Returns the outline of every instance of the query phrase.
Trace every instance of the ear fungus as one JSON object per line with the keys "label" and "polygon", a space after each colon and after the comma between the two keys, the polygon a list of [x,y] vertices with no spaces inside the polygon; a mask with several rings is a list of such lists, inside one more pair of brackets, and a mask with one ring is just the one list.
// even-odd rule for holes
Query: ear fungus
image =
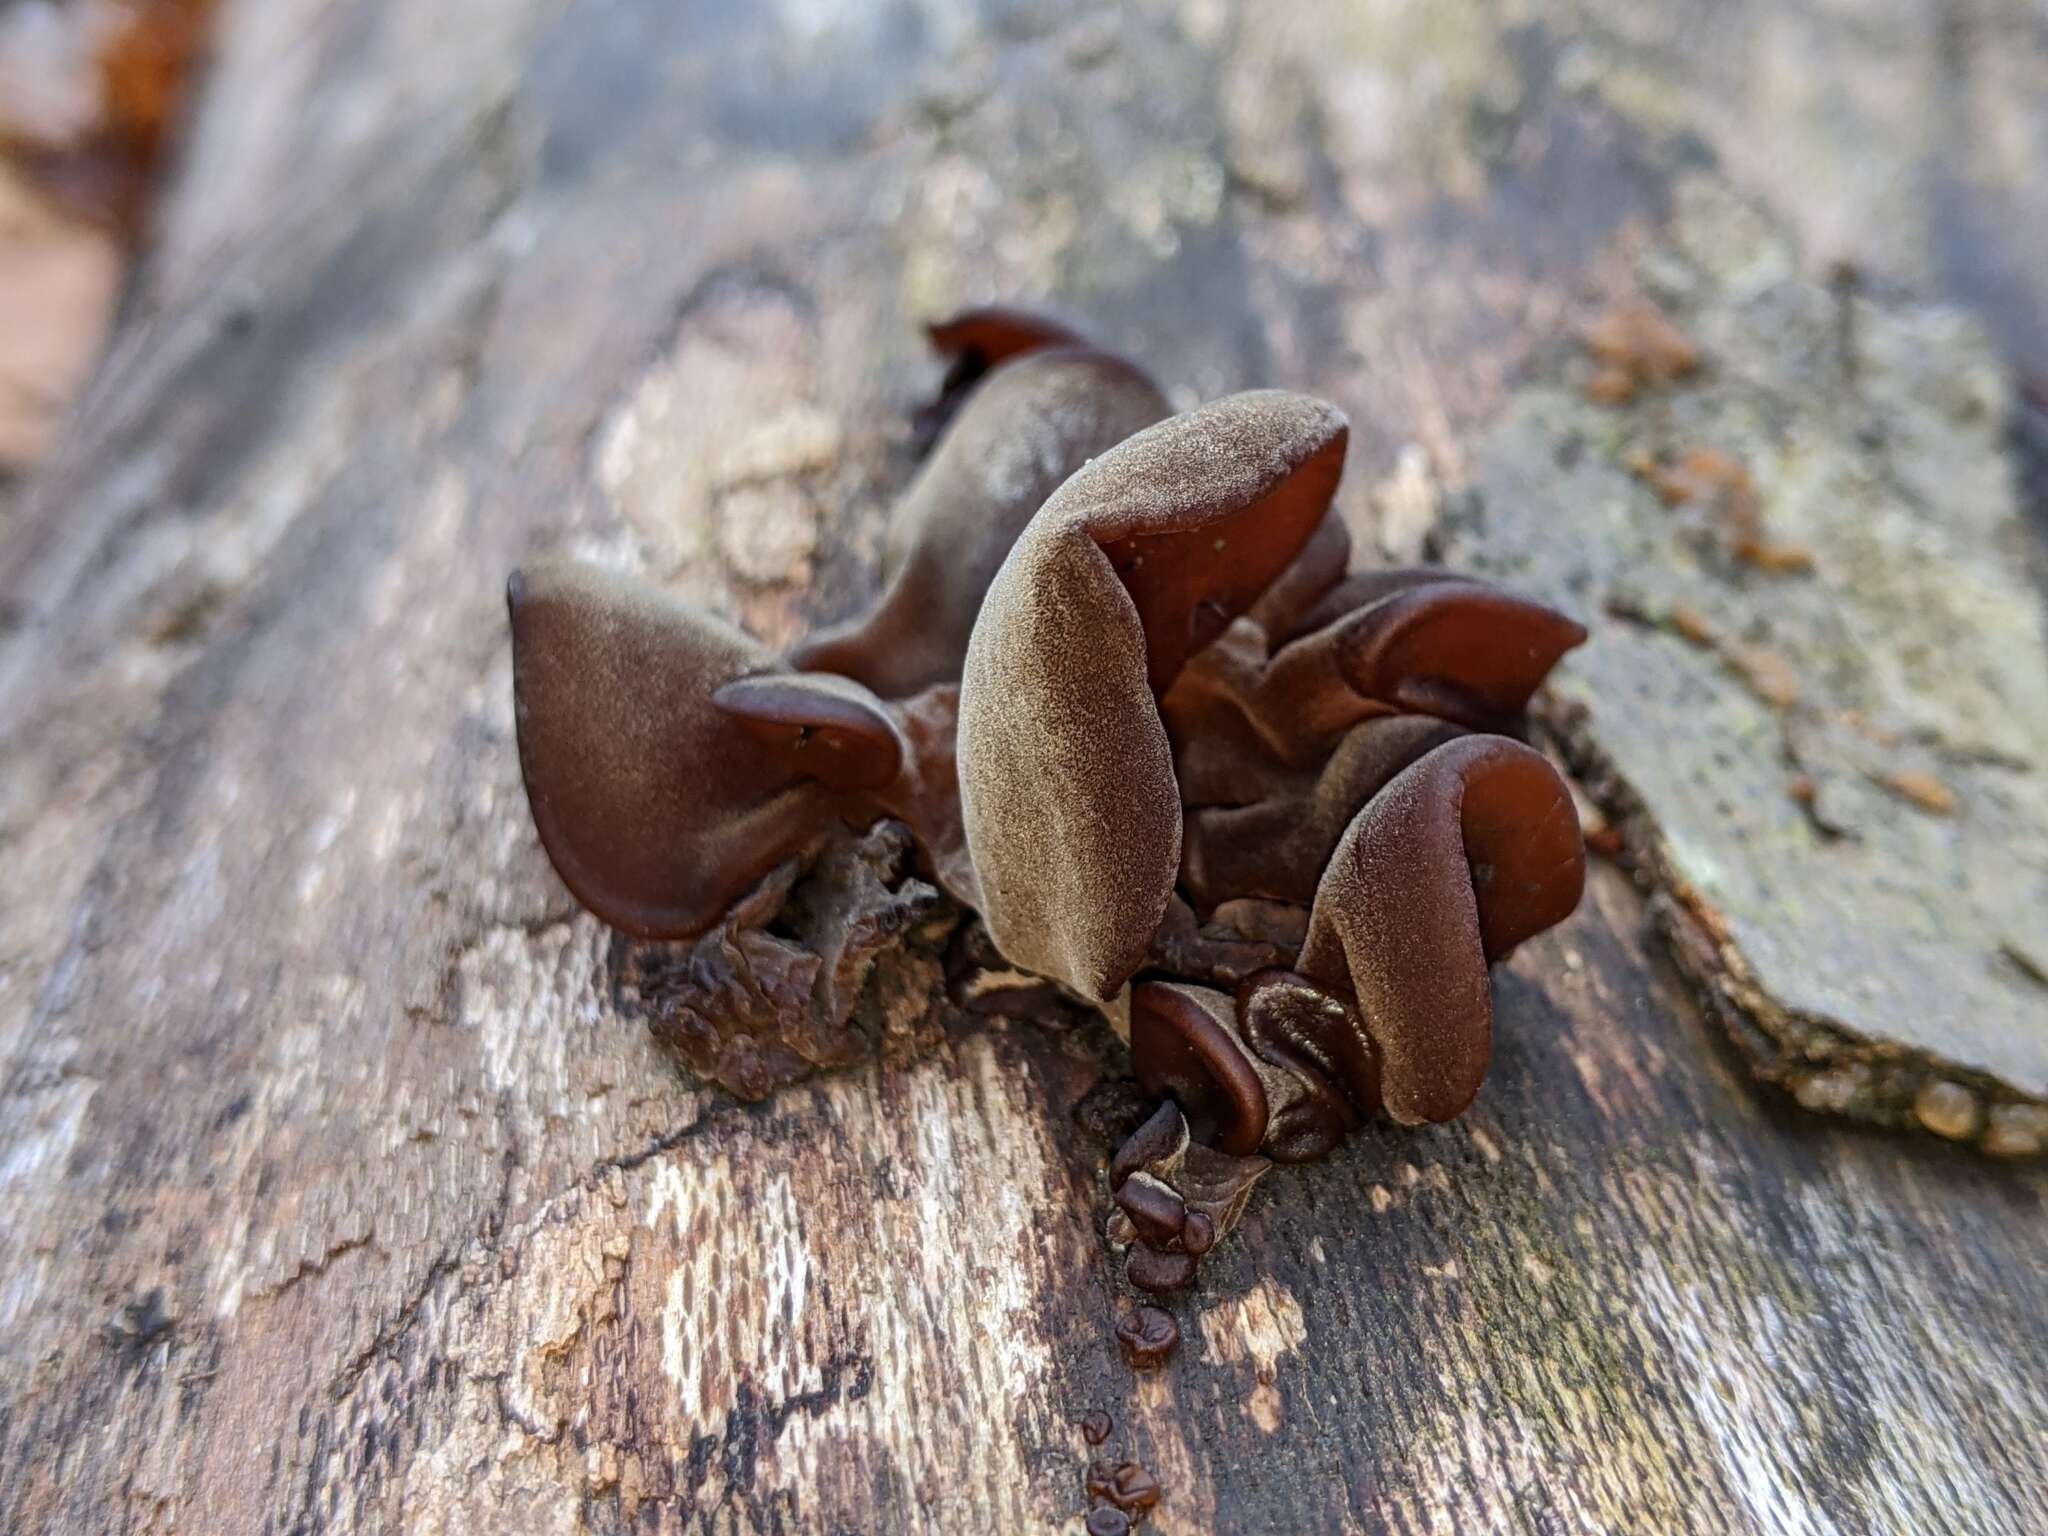
{"label": "ear fungus", "polygon": [[1457,726],[1424,716],[1404,715],[1367,720],[1349,730],[1318,771],[1289,773],[1284,780],[1245,778],[1246,787],[1259,791],[1245,802],[1190,809],[1184,823],[1181,887],[1199,911],[1207,912],[1231,898],[1256,897],[1308,906],[1337,844],[1356,815],[1398,773],[1429,752],[1464,733]]}
{"label": "ear fungus", "polygon": [[574,561],[549,561],[515,574],[507,586],[513,642],[515,713],[522,771],[541,843],[570,891],[607,923],[644,938],[682,938],[702,932],[778,864],[813,847],[836,820],[864,826],[886,812],[909,821],[955,894],[963,848],[951,786],[951,691],[946,689],[894,708],[846,679],[792,674],[752,637],[645,582]]}
{"label": "ear fungus", "polygon": [[1248,978],[1238,991],[1238,1024],[1248,1049],[1274,1072],[1281,1090],[1270,1095],[1275,1103],[1261,1152],[1279,1162],[1308,1162],[1326,1156],[1367,1119],[1379,1114],[1381,1099],[1379,1056],[1351,1003],[1298,973],[1272,969]]}
{"label": "ear fungus", "polygon": [[1090,460],[1168,414],[1168,404],[1154,383],[1134,364],[1102,352],[1065,348],[1032,354],[998,370],[968,398],[893,514],[885,544],[883,596],[867,615],[816,634],[793,650],[790,659],[799,669],[852,676],[885,697],[900,698],[959,678],[967,642],[987,589],[1018,536],[1049,495]]}
{"label": "ear fungus", "polygon": [[1134,1073],[1147,1092],[1172,1097],[1184,1113],[1193,1137],[1221,1152],[1242,1157],[1257,1151],[1266,1134],[1269,1116],[1266,1089],[1236,1033],[1232,998],[1209,988],[1155,981],[1134,988],[1131,1003],[1131,1051]]}
{"label": "ear fungus", "polygon": [[1086,344],[1080,333],[1052,316],[1021,306],[988,306],[971,309],[927,325],[927,336],[936,351],[954,360],[956,372],[964,366],[976,377],[1023,353],[1055,347]]}
{"label": "ear fungus", "polygon": [[1245,615],[1266,635],[1277,639],[1293,633],[1295,625],[1344,578],[1352,547],[1351,536],[1340,514],[1334,508],[1327,513],[1296,559],[1280,574],[1252,606]]}
{"label": "ear fungus", "polygon": [[901,734],[871,694],[844,679],[818,674],[779,674],[749,676],[721,686],[712,696],[713,706],[734,720],[747,735],[780,758],[788,775],[812,778],[834,789],[879,791],[901,776],[907,751]]}
{"label": "ear fungus", "polygon": [[1267,654],[1264,631],[1242,621],[1186,669],[1162,707],[1178,751],[1184,797],[1190,805],[1242,803],[1255,795],[1233,787],[1248,765],[1312,768],[1327,761],[1334,742],[1362,721],[1398,712],[1428,715],[1477,731],[1519,735],[1528,700],[1563,654],[1587,638],[1582,626],[1554,610],[1477,581],[1424,572],[1386,571],[1342,583],[1355,605]]}
{"label": "ear fungus", "polygon": [[1070,478],[1033,518],[991,585],[968,647],[960,705],[960,782],[966,838],[982,883],[984,916],[999,948],[1011,960],[1098,1000],[1111,998],[1142,961],[1173,890],[1180,854],[1180,798],[1171,754],[1155,701],[1192,652],[1210,641],[1293,561],[1325,515],[1341,465],[1349,429],[1340,412],[1308,397],[1268,391],[1234,396],[1139,432]]}
{"label": "ear fungus", "polygon": [[[1531,696],[1562,656],[1588,638],[1585,629],[1570,618],[1536,602],[1476,581],[1446,580],[1411,585],[1392,592],[1329,628],[1336,670],[1360,696],[1404,709],[1437,715],[1477,730],[1505,731],[1516,728]],[[1277,673],[1296,650],[1316,644],[1311,638],[1288,646],[1274,662]]]}
{"label": "ear fungus", "polygon": [[1542,755],[1506,738],[1471,735],[1439,747],[1397,775],[1361,812],[1339,843],[1318,889],[1297,969],[1312,980],[1352,997],[1379,1054],[1381,1100],[1389,1116],[1403,1125],[1448,1120],[1462,1111],[1477,1093],[1491,1053],[1491,992],[1486,968],[1526,938],[1570,915],[1583,891],[1585,860],[1576,814],[1566,786]]}

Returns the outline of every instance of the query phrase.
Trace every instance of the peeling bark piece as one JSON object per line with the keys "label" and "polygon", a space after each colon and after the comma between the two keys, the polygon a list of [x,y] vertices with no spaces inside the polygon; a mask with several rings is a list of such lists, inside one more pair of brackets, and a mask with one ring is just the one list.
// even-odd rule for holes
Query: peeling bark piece
{"label": "peeling bark piece", "polygon": [[1381,1099],[1389,1116],[1404,1125],[1447,1120],[1462,1112],[1478,1091],[1491,1053],[1491,989],[1486,967],[1531,935],[1563,919],[1577,904],[1584,883],[1584,850],[1570,793],[1548,761],[1527,747],[1500,737],[1472,735],[1439,747],[1396,777],[1359,815],[1340,843],[1318,890],[1298,968],[1314,981],[1351,993],[1381,1058]]}
{"label": "peeling bark piece", "polygon": [[784,904],[800,870],[793,860],[769,876],[692,945],[680,969],[657,968],[640,985],[651,1011],[649,1027],[655,1038],[674,1048],[691,1070],[742,1100],[757,1100],[820,1065],[840,1065],[859,1058],[850,1042],[843,1052],[823,1051],[824,1061],[805,1059],[782,1036],[790,1021],[807,1021],[821,961],[803,946],[763,931]]}
{"label": "peeling bark piece", "polygon": [[1191,653],[1209,642],[1289,565],[1325,515],[1342,462],[1349,428],[1334,408],[1306,397],[1265,390],[1231,397],[1139,432],[1068,480],[1031,522],[991,586],[969,646],[960,702],[960,781],[967,838],[983,884],[981,909],[1003,954],[1092,998],[1109,999],[1142,961],[1171,894],[1179,860],[1179,800],[1168,743],[1154,701]]}
{"label": "peeling bark piece", "polygon": [[815,865],[795,887],[781,919],[822,963],[813,989],[814,1015],[826,1026],[837,1030],[850,1018],[876,960],[901,945],[913,930],[936,915],[944,906],[938,890],[911,875],[915,849],[907,826],[891,820],[879,822],[862,836],[830,839]]}
{"label": "peeling bark piece", "polygon": [[813,636],[793,649],[790,661],[801,669],[852,676],[885,697],[904,697],[960,678],[967,643],[987,588],[1022,530],[1052,492],[1091,459],[1169,414],[1159,388],[1134,364],[1101,352],[1068,347],[1023,358],[996,370],[965,402],[892,516],[883,552],[884,592],[868,614]]}
{"label": "peeling bark piece", "polygon": [[[2019,551],[2031,541],[2007,436],[2013,387],[1991,338],[1951,309],[1783,276],[1761,287],[1723,268],[1683,230],[1657,260],[1693,271],[1681,324],[1729,361],[1672,397],[1616,417],[1553,385],[1526,390],[1473,454],[1476,495],[1444,539],[1450,563],[1587,612],[1695,613],[1717,641],[1711,653],[1639,624],[1608,623],[1558,671],[1546,716],[1577,772],[1628,834],[1629,856],[1680,969],[1755,1072],[1815,1111],[1936,1135],[1957,1128],[1982,1149],[1995,1104],[2048,1103],[2048,990],[2010,959],[2012,939],[2048,947],[2048,611]],[[1812,571],[1795,580],[1759,572],[1686,526],[1632,470],[1628,448],[1678,452],[1702,442],[1743,467],[1768,539],[1812,554]],[[1917,1114],[1923,1090],[1962,1083],[1981,1106],[1975,1117]],[[1885,787],[1897,774],[1931,775],[1938,815]],[[1783,665],[1737,672],[1726,640]],[[1566,461],[1557,446],[1574,441],[1596,446]]]}

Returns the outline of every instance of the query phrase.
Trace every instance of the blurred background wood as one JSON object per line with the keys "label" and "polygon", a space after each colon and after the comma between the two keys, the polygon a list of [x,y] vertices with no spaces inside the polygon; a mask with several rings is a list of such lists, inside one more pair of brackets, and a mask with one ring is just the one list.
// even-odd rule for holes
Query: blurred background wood
{"label": "blurred background wood", "polygon": [[1370,1134],[1325,1166],[1276,1175],[1187,1299],[1177,1363],[1139,1381],[1115,1359],[1095,1145],[1070,1109],[1118,1060],[1102,1034],[964,1027],[942,1049],[735,1106],[679,1077],[613,996],[614,941],[555,884],[531,836],[512,750],[502,578],[531,554],[564,548],[644,568],[782,642],[867,596],[882,512],[911,465],[910,417],[937,380],[915,322],[972,298],[1050,297],[1153,364],[1184,400],[1274,382],[1335,397],[1357,424],[1344,506],[1362,536],[1471,483],[1476,447],[1525,390],[1568,375],[1571,333],[1635,280],[1690,188],[1743,198],[1816,277],[1840,260],[1976,314],[2023,378],[2044,368],[2048,22],[2019,0],[1496,6],[904,0],[858,8],[582,0],[244,0],[223,6],[210,81],[107,358],[0,537],[0,1520],[10,1531],[818,1531],[1079,1529],[1088,1409],[1164,1483],[1163,1532],[2040,1530],[2048,1413],[2042,1171],[1826,1122],[1762,1092],[1662,959],[1635,888],[1603,865],[1580,914],[1501,975],[1500,1059],[1475,1112],[1438,1131]]}

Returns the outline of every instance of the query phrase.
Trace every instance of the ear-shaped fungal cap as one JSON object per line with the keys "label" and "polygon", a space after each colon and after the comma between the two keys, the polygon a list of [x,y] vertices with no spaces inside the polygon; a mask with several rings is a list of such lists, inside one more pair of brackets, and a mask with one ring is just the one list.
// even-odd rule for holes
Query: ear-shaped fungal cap
{"label": "ear-shaped fungal cap", "polygon": [[1047,314],[1020,306],[988,306],[969,310],[927,325],[927,334],[935,350],[957,361],[970,364],[977,373],[989,370],[1008,359],[1030,351],[1083,344],[1084,339],[1075,329]]}
{"label": "ear-shaped fungal cap", "polygon": [[1072,473],[1169,412],[1157,387],[1135,364],[1095,351],[1064,349],[1034,354],[998,371],[967,399],[892,516],[884,551],[885,592],[868,615],[813,636],[790,653],[796,667],[853,677],[885,697],[903,698],[936,684],[959,681],[967,642],[990,583],[1030,518]]}
{"label": "ear-shaped fungal cap", "polygon": [[1238,992],[1238,1027],[1250,1051],[1278,1074],[1281,1085],[1260,1151],[1280,1162],[1308,1162],[1324,1157],[1365,1120],[1377,1115],[1381,1102],[1378,1054],[1351,1003],[1298,973],[1270,969],[1247,979]]}
{"label": "ear-shaped fungal cap", "polygon": [[809,777],[836,789],[879,790],[895,782],[902,774],[907,750],[901,734],[871,693],[848,680],[823,674],[774,673],[745,677],[721,686],[712,696],[713,706],[734,720],[749,737],[780,759],[790,777]]}
{"label": "ear-shaped fungal cap", "polygon": [[1257,1151],[1268,1126],[1268,1102],[1264,1086],[1235,1030],[1235,1004],[1227,994],[1181,983],[1153,982],[1132,989],[1130,1044],[1134,1073],[1147,1092],[1168,1095],[1179,1105],[1195,1138],[1222,1152],[1242,1157]]}
{"label": "ear-shaped fungal cap", "polygon": [[773,655],[743,633],[644,582],[576,562],[552,560],[514,575],[508,585],[518,742],[529,801],[543,845],[564,881],[583,903],[610,924],[645,937],[680,937],[704,930],[741,893],[801,847],[825,824],[827,792],[780,769],[778,749],[758,743],[712,702],[726,684],[775,666]]}
{"label": "ear-shaped fungal cap", "polygon": [[1259,677],[1253,707],[1272,748],[1282,756],[1316,755],[1328,737],[1373,714],[1392,710],[1433,715],[1478,730],[1514,733],[1532,694],[1564,654],[1587,638],[1584,628],[1561,613],[1482,582],[1433,574],[1410,580],[1408,572],[1387,571],[1371,586],[1346,582],[1367,600],[1280,648]]}
{"label": "ear-shaped fungal cap", "polygon": [[1185,822],[1180,886],[1203,913],[1235,897],[1256,897],[1308,906],[1341,837],[1362,808],[1397,774],[1430,751],[1463,734],[1458,726],[1424,716],[1400,715],[1365,720],[1346,733],[1319,772],[1295,774],[1290,788],[1244,804],[1210,806],[1188,811]]}
{"label": "ear-shaped fungal cap", "polygon": [[1348,429],[1339,411],[1304,396],[1258,391],[1229,398],[1138,433],[1069,479],[1031,522],[992,583],[970,642],[962,686],[959,749],[963,813],[989,928],[1005,956],[1094,998],[1111,997],[1142,961],[1171,894],[1179,862],[1181,817],[1172,757],[1154,700],[1191,652],[1209,641],[1293,560],[1323,517],[1339,473]]}
{"label": "ear-shaped fungal cap", "polygon": [[1352,547],[1351,536],[1341,516],[1334,508],[1328,512],[1292,564],[1266,590],[1246,614],[1276,646],[1295,631],[1295,626],[1344,578]]}
{"label": "ear-shaped fungal cap", "polygon": [[1437,748],[1398,775],[1359,815],[1339,843],[1317,893],[1298,970],[1323,985],[1351,992],[1380,1055],[1382,1100],[1388,1115],[1402,1124],[1443,1121],[1458,1115],[1477,1093],[1491,1053],[1491,993],[1487,965],[1575,909],[1583,887],[1585,858],[1575,809],[1562,779],[1540,754],[1506,738],[1470,735]]}
{"label": "ear-shaped fungal cap", "polygon": [[794,676],[764,647],[737,629],[642,581],[573,561],[548,561],[514,575],[507,587],[513,640],[515,711],[522,770],[541,843],[571,892],[608,924],[647,938],[679,938],[702,932],[774,867],[811,847],[836,818],[870,822],[910,779],[903,732],[881,701],[844,679]]}
{"label": "ear-shaped fungal cap", "polygon": [[1362,696],[1406,709],[1454,720],[1480,731],[1514,728],[1533,693],[1564,654],[1588,638],[1583,626],[1551,608],[1480,582],[1449,580],[1414,584],[1387,596],[1333,626],[1339,671]]}

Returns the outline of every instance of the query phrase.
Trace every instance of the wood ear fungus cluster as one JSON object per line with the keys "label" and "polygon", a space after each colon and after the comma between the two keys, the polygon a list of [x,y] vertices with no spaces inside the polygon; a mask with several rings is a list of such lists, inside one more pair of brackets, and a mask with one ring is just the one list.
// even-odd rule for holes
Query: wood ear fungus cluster
{"label": "wood ear fungus cluster", "polygon": [[[1144,371],[1027,312],[986,310],[936,326],[953,414],[887,530],[881,597],[865,615],[812,636],[785,656],[635,580],[563,563],[516,575],[510,587],[520,757],[541,842],[572,891],[606,921],[640,937],[688,939],[783,899],[822,848],[889,821],[907,829],[920,877],[980,916],[979,957],[999,960],[1015,1000],[1058,995],[1099,1007],[1127,1032],[1136,1076],[1161,1106],[1114,1161],[1112,1237],[1129,1246],[1132,1281],[1162,1292],[1185,1284],[1270,1162],[1317,1159],[1371,1118],[1413,1125],[1457,1116],[1478,1091],[1492,1047],[1491,964],[1575,908],[1585,855],[1569,791],[1544,757],[1518,740],[1529,696],[1585,631],[1564,615],[1477,581],[1429,568],[1349,571],[1349,537],[1332,509],[1349,430],[1334,406],[1283,390],[1242,393],[1176,416]],[[980,996],[955,964],[953,996]]]}

